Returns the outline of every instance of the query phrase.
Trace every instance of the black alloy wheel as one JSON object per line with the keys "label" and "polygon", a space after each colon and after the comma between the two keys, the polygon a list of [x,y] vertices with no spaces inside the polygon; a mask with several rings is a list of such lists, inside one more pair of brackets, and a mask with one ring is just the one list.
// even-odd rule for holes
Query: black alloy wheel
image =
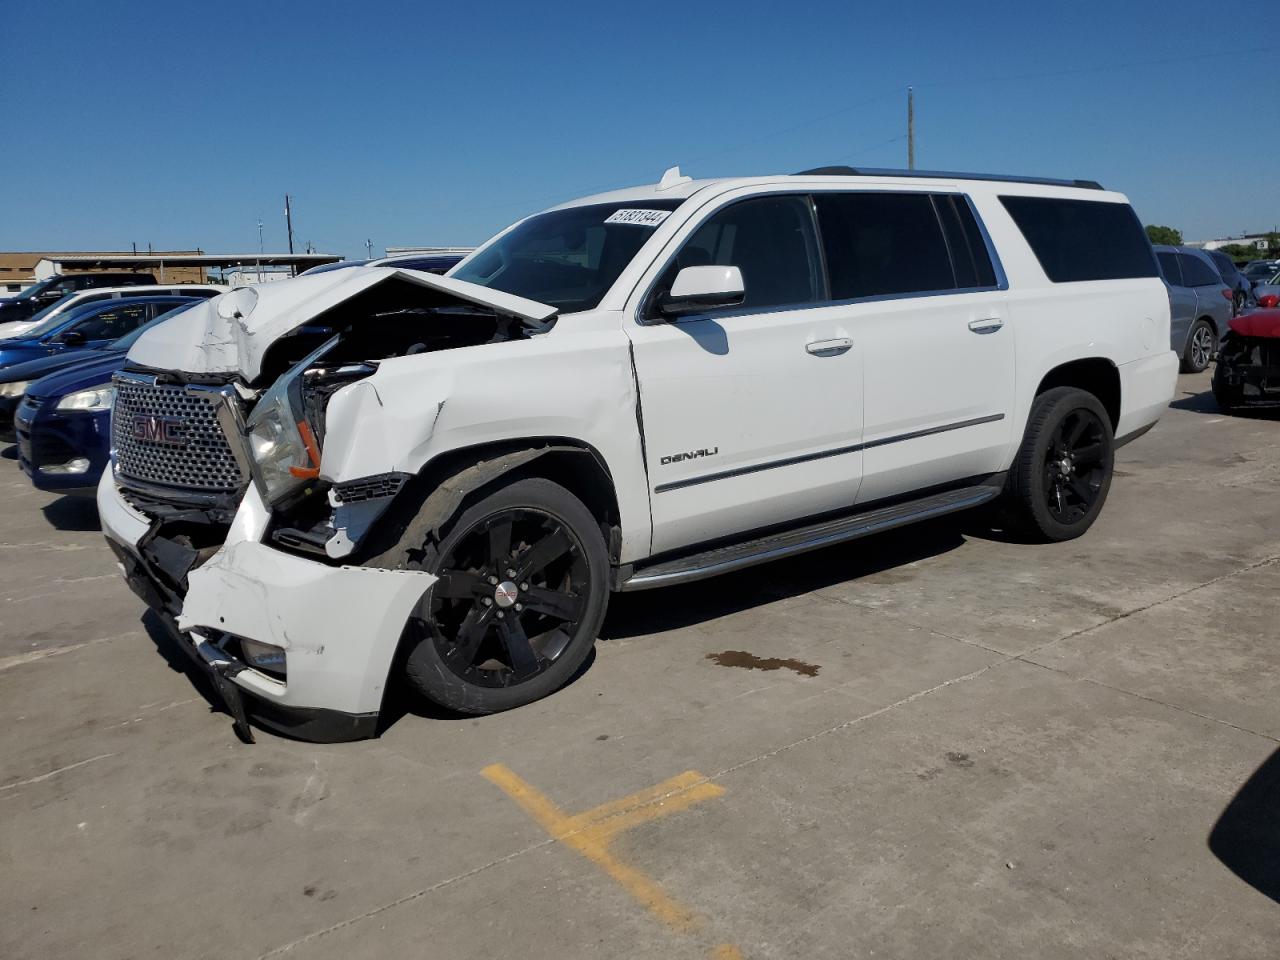
{"label": "black alloy wheel", "polygon": [[584,549],[571,529],[557,518],[533,507],[506,511],[476,523],[441,557],[429,611],[432,640],[443,663],[465,682],[486,687],[506,687],[526,682],[546,670],[564,651],[587,606],[592,581]]}
{"label": "black alloy wheel", "polygon": [[1077,523],[1091,512],[1102,490],[1107,473],[1103,458],[1108,446],[1106,430],[1095,412],[1086,408],[1076,408],[1059,421],[1046,449],[1044,463],[1045,498],[1050,514],[1060,523],[1068,526]]}
{"label": "black alloy wheel", "polygon": [[1054,387],[1037,396],[1032,405],[1022,443],[1011,467],[1005,490],[1005,517],[1011,527],[1036,540],[1058,543],[1083,535],[1100,514],[1110,487],[1114,461],[1114,442],[1110,416],[1095,394],[1073,387]]}
{"label": "black alloy wheel", "polygon": [[528,478],[514,481],[463,510],[440,539],[420,545],[417,567],[437,576],[410,621],[411,648],[404,663],[410,685],[440,705],[462,713],[483,714],[514,708],[548,695],[570,679],[590,654],[607,608],[609,559],[599,522],[576,496],[548,479]]}

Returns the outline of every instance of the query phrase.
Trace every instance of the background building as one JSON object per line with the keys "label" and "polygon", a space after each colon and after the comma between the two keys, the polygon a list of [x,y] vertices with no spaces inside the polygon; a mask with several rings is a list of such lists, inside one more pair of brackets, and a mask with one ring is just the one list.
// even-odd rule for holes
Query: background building
{"label": "background building", "polygon": [[[43,260],[58,262],[65,257],[130,256],[132,251],[24,251],[20,252],[0,252],[0,294],[17,292],[42,278],[36,275],[36,265]],[[204,266],[167,267],[164,279],[166,283],[206,283],[206,272]],[[199,254],[197,250],[183,251],[153,251],[153,254],[177,256]],[[70,273],[94,268],[68,264],[60,272]],[[159,277],[159,267],[140,267],[132,272],[149,272]]]}

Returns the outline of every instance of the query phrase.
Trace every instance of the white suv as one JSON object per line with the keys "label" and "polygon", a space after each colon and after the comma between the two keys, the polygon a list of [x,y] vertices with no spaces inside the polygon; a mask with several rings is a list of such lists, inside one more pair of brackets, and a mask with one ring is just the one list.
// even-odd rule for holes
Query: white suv
{"label": "white suv", "polygon": [[484,713],[521,705],[561,687],[584,661],[598,633],[610,592],[684,582],[1005,498],[1011,520],[1047,541],[1079,537],[1099,515],[1111,481],[1114,449],[1155,424],[1172,397],[1179,360],[1169,349],[1170,304],[1149,242],[1125,198],[1090,183],[824,168],[793,176],[693,181],[672,169],[658,184],[586,198],[516,222],[443,277],[394,268],[358,267],[225,294],[141,337],[116,383],[113,466],[98,489],[103,527],[134,590],[175,620],[185,645],[212,674],[246,738],[247,718],[306,739],[345,739],[374,734],[388,683],[401,674],[425,696],[459,712]]}

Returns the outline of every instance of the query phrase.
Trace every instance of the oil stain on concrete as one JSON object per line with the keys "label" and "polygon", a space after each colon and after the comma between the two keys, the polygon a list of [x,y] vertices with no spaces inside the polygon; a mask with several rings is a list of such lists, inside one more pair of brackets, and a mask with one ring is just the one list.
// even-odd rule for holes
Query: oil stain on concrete
{"label": "oil stain on concrete", "polygon": [[708,653],[705,658],[719,665],[769,671],[784,669],[791,670],[800,675],[810,677],[817,676],[820,666],[793,659],[773,658],[762,658],[745,651],[728,650],[718,653]]}

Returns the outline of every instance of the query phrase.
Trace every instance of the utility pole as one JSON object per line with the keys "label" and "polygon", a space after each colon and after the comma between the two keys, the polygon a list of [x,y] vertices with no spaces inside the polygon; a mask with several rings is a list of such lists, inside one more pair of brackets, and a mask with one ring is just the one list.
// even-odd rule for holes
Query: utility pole
{"label": "utility pole", "polygon": [[264,253],[263,231],[264,223],[260,218],[257,223],[259,233],[260,247],[260,257],[257,266],[258,282],[260,285],[263,281],[262,266],[261,260]]}
{"label": "utility pole", "polygon": [[367,239],[365,244],[367,252],[367,259],[372,259],[372,251],[373,245],[371,239]]}
{"label": "utility pole", "polygon": [[907,93],[907,148],[908,170],[915,170],[914,110],[914,101],[913,88],[909,86]]}
{"label": "utility pole", "polygon": [[[290,255],[294,254],[293,232],[291,218],[291,200],[290,196],[287,192],[285,195],[285,211],[288,239],[288,247]],[[296,265],[291,264],[291,274],[296,276]]]}

